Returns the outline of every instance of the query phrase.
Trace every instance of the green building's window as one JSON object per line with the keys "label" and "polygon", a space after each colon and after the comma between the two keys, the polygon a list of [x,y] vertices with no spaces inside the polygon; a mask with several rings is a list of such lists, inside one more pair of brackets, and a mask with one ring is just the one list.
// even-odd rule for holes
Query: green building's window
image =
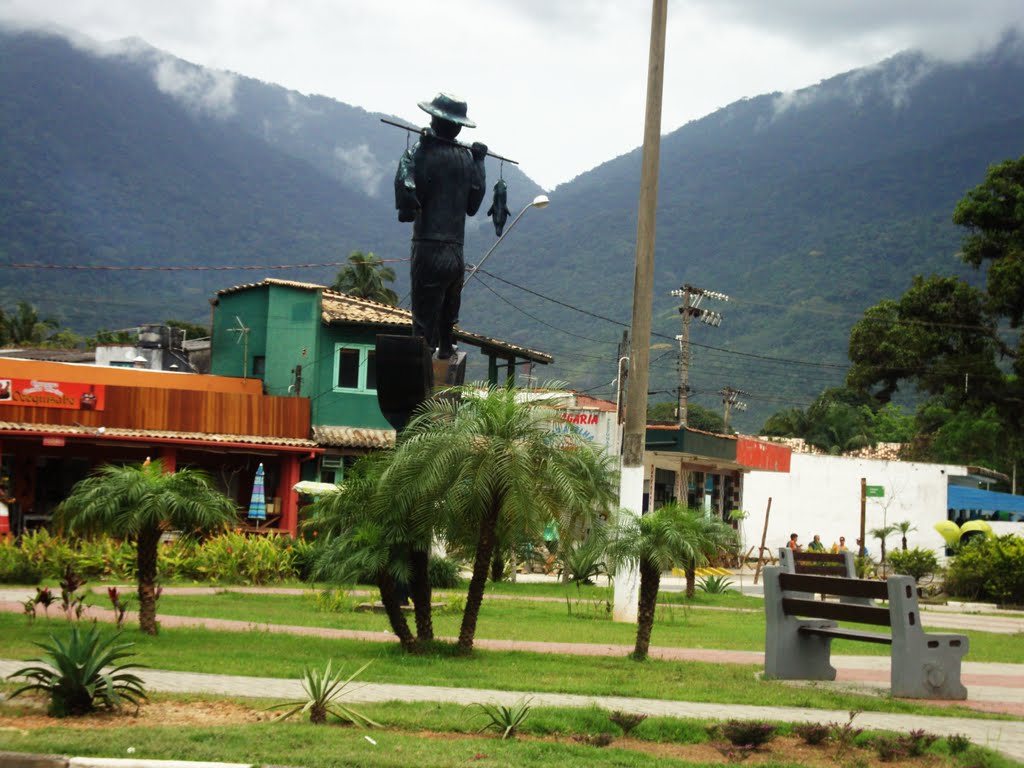
{"label": "green building's window", "polygon": [[340,344],[335,347],[335,364],[334,387],[335,391],[365,392],[376,392],[376,377],[375,350],[373,346],[358,344]]}

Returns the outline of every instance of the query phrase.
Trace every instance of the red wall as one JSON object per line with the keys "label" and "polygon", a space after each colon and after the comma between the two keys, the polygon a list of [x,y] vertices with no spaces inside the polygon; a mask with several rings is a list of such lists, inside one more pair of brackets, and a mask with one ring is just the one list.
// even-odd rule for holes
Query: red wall
{"label": "red wall", "polygon": [[739,436],[737,442],[737,462],[745,468],[789,473],[792,451],[790,447],[759,440],[755,440],[748,437]]}

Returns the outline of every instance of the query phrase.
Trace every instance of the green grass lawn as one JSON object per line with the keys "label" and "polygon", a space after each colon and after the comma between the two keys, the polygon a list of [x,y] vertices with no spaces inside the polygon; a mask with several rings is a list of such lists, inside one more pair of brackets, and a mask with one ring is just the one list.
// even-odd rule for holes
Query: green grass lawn
{"label": "green grass lawn", "polygon": [[[334,725],[317,726],[296,722],[206,727],[132,727],[130,717],[117,727],[83,729],[55,726],[37,730],[12,730],[3,747],[22,752],[156,759],[249,762],[317,767],[356,765],[371,768],[446,768],[457,764],[497,768],[507,766],[556,765],[562,768],[601,768],[616,766],[695,768],[704,765],[669,754],[663,748],[653,755],[642,751],[644,745],[688,745],[708,742],[704,722],[650,717],[632,732],[632,748],[621,742],[622,732],[602,709],[533,708],[518,739],[501,741],[493,735],[475,733],[483,722],[474,708],[448,704],[409,704],[365,705],[359,709],[386,727],[369,731]],[[995,753],[975,751],[958,762],[950,758],[944,742],[934,745],[922,764],[933,766],[984,765],[990,768],[1006,768],[1013,764]],[[847,765],[874,765],[875,753],[867,746],[872,734],[863,734],[845,757]],[[604,749],[577,743],[572,737],[608,733],[617,741]],[[784,750],[770,765],[779,768],[800,764],[786,759]],[[833,744],[817,748],[826,757],[838,751]],[[789,734],[790,726],[780,725],[780,736]],[[768,749],[778,756],[780,747],[770,744]]]}
{"label": "green grass lawn", "polygon": [[[305,667],[323,667],[329,659],[335,668],[354,670],[367,661],[374,661],[359,679],[370,682],[596,695],[607,695],[725,703],[738,702],[843,710],[862,710],[979,716],[975,711],[955,706],[937,708],[882,696],[858,695],[820,687],[797,687],[757,678],[760,666],[654,661],[639,663],[623,657],[574,657],[562,655],[477,650],[469,657],[455,656],[450,646],[439,646],[434,652],[416,656],[405,654],[395,645],[256,632],[220,632],[203,629],[165,629],[156,637],[144,635],[136,629],[127,629],[124,638],[135,643],[136,661],[156,669],[298,679]],[[16,614],[0,614],[0,658],[28,659],[39,651],[32,643],[45,640],[49,634],[67,632],[65,619],[38,620],[32,626]]]}
{"label": "green grass lawn", "polygon": [[[608,608],[609,590],[595,587],[582,590],[558,585],[525,585],[527,594],[550,599],[545,601],[507,599],[520,594],[515,585],[498,585],[504,588],[486,595],[477,627],[477,638],[630,645],[635,641],[636,626],[612,622]],[[318,610],[315,590],[308,594],[299,596],[228,592],[206,595],[164,595],[159,602],[160,614],[231,619],[250,622],[390,632],[385,615],[348,610],[334,611]],[[652,637],[652,646],[763,651],[765,623],[761,600],[737,595],[702,595],[696,606],[665,604],[659,609]],[[1024,663],[1024,655],[1019,636],[967,631],[971,644],[968,661]],[[863,655],[888,655],[889,648],[874,644],[837,640],[832,646],[834,654]],[[434,614],[435,635],[447,637],[457,636],[462,614],[439,611]],[[375,600],[377,595],[350,598],[353,603]],[[105,596],[96,595],[92,602],[102,606]],[[436,599],[443,601],[446,595],[461,593],[441,591]],[[708,606],[740,610],[708,610]],[[750,600],[758,610],[750,610]]]}

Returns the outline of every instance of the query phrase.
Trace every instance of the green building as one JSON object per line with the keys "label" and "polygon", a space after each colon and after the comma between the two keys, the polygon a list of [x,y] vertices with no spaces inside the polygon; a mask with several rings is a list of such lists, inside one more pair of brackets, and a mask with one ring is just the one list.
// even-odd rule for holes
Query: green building
{"label": "green building", "polygon": [[[411,313],[407,310],[345,295],[320,285],[267,278],[261,282],[236,286],[220,291],[212,303],[211,374],[262,379],[265,394],[308,398],[310,403],[312,439],[327,450],[319,467],[303,464],[302,478],[338,482],[346,458],[393,445],[395,434],[377,406],[376,388],[375,341],[377,334],[412,334]],[[553,359],[547,354],[458,329],[456,335],[461,348],[476,347],[487,359],[487,379],[493,383],[514,381],[516,367],[532,363],[549,364]]]}

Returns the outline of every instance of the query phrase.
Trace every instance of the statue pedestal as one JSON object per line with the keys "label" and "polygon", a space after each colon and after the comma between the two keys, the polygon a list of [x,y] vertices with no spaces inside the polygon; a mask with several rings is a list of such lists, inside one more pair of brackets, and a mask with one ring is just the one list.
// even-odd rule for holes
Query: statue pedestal
{"label": "statue pedestal", "polygon": [[438,359],[435,355],[431,359],[433,374],[433,392],[447,387],[460,386],[464,383],[467,356],[465,352],[459,351],[446,359]]}
{"label": "statue pedestal", "polygon": [[441,390],[462,385],[465,379],[466,353],[459,350],[448,359],[440,360],[431,355],[423,339],[415,336],[379,335],[376,341],[377,389],[378,404],[384,416],[396,431],[402,431],[414,410],[423,402]]}

